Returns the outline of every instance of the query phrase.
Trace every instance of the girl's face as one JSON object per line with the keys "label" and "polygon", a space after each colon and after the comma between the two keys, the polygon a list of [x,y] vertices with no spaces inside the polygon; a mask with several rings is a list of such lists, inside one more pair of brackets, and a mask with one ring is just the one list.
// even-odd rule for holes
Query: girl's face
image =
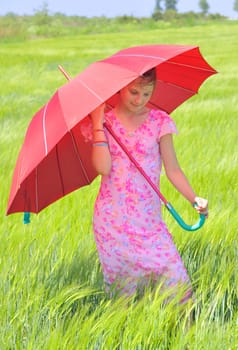
{"label": "girl's face", "polygon": [[120,91],[121,103],[129,112],[136,113],[140,113],[151,98],[154,88],[154,84],[153,82],[147,83],[143,82],[141,78],[138,78]]}

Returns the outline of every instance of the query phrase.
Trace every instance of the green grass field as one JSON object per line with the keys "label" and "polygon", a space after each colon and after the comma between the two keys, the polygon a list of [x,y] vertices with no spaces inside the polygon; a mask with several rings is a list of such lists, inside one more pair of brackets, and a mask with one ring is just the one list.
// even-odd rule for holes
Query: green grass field
{"label": "green grass field", "polygon": [[[33,350],[39,349],[66,350],[82,349],[161,350],[189,349],[194,350],[238,350],[238,267],[237,223],[238,191],[238,136],[237,105],[238,68],[237,61],[238,43],[237,38],[238,22],[229,22],[220,24],[119,33],[77,36],[53,39],[0,43],[0,91],[1,99],[0,122],[1,163],[0,180],[1,187],[0,206],[1,213],[0,276],[0,350],[22,349]],[[94,200],[98,189],[98,179],[89,187],[82,188],[52,205],[37,215],[32,215],[31,225],[22,224],[22,214],[5,215],[12,174],[20,147],[27,127],[33,115],[51,96],[57,88],[65,83],[65,79],[57,68],[58,63],[64,66],[70,75],[74,76],[95,60],[105,57],[124,47],[152,43],[162,43],[198,45],[207,60],[219,73],[206,81],[198,94],[178,108],[172,115],[180,132],[175,141],[178,157],[187,176],[198,194],[208,198],[210,203],[209,219],[201,230],[191,233],[181,230],[166,211],[164,217],[187,267],[195,290],[196,301],[186,312],[194,311],[195,321],[190,328],[186,328],[186,317],[181,319],[175,301],[163,307],[164,296],[157,291],[154,296],[148,291],[141,300],[129,303],[121,298],[110,300],[104,292],[102,276],[94,243],[91,221]],[[190,206],[168,183],[162,175],[161,191],[187,221],[193,223],[197,218]]]}

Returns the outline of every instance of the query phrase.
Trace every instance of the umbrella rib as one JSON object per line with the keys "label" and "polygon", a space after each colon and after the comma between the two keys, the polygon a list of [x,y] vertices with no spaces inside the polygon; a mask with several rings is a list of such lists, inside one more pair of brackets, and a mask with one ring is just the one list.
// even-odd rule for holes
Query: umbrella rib
{"label": "umbrella rib", "polygon": [[102,102],[104,102],[104,99],[103,99],[93,90],[85,83],[80,79],[77,79],[77,81],[78,81],[87,89],[97,98]]}
{"label": "umbrella rib", "polygon": [[69,131],[72,141],[73,146],[77,157],[79,162],[84,176],[86,181],[87,181],[88,185],[90,182],[90,180],[86,171],[83,165],[83,163],[80,156],[77,145],[75,141],[74,135],[72,133],[70,129]]}
{"label": "umbrella rib", "polygon": [[35,186],[36,198],[35,197],[36,203],[36,212],[39,212],[39,204],[38,189],[38,167],[36,167],[36,172],[35,176],[36,176]]}
{"label": "umbrella rib", "polygon": [[214,72],[214,70],[212,69],[208,69],[200,67],[198,67],[191,65],[179,63],[170,61],[167,61],[166,63],[178,66],[184,67],[188,67],[196,70],[208,72]]}
{"label": "umbrella rib", "polygon": [[157,104],[150,101],[149,100],[148,105],[153,106],[153,107],[162,111],[168,113],[167,110],[163,108],[159,105],[157,105]]}
{"label": "umbrella rib", "polygon": [[158,82],[162,82],[166,84],[167,85],[169,85],[185,91],[189,92],[193,94],[195,93],[195,91],[190,89],[185,88],[179,85],[174,84],[170,82],[168,82],[164,80],[157,80]]}
{"label": "umbrella rib", "polygon": [[119,57],[141,57],[151,59],[151,58],[154,59],[160,59],[166,61],[167,59],[161,56],[148,55],[138,54],[118,54],[109,58],[111,59]]}
{"label": "umbrella rib", "polygon": [[[125,57],[141,57],[151,59],[161,59],[161,61],[163,61],[169,64],[172,64],[184,67],[188,67],[202,71],[210,72],[214,72],[214,70],[213,69],[209,69],[198,67],[192,65],[184,64],[179,63],[170,61],[166,58],[159,56],[155,56],[149,55],[151,56],[139,54],[119,54],[114,56],[113,56],[110,58]],[[178,56],[180,55],[179,53]],[[157,63],[156,66],[158,65]],[[173,56],[172,58],[174,58]]]}
{"label": "umbrella rib", "polygon": [[56,155],[57,163],[59,171],[59,174],[61,185],[63,197],[65,194],[65,192],[63,179],[61,171],[60,163],[59,158],[58,150],[58,146],[56,144]]}
{"label": "umbrella rib", "polygon": [[44,108],[43,117],[43,121],[42,119],[43,125],[43,135],[44,141],[45,151],[45,155],[49,154],[48,153],[47,137],[46,136],[46,113],[48,105],[48,103],[47,103]]}

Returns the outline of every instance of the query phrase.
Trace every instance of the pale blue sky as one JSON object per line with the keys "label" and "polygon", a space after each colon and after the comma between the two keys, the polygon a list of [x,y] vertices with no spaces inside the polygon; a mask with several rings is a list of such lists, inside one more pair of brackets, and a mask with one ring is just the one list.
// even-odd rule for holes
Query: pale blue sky
{"label": "pale blue sky", "polygon": [[[138,17],[146,17],[151,16],[155,6],[156,0],[50,0],[45,1],[48,5],[50,13],[60,12],[69,15],[75,15],[91,17],[104,15],[108,17],[111,17],[123,15],[132,15]],[[2,0],[0,6],[0,15],[4,15],[8,12],[13,12],[17,14],[30,14],[42,7],[44,0]],[[238,18],[238,13],[233,10],[234,0],[207,0],[210,7],[209,12],[212,13],[219,13],[232,18]],[[197,12],[200,10],[198,6],[199,0],[178,0],[177,8],[179,12],[186,12],[192,10]]]}

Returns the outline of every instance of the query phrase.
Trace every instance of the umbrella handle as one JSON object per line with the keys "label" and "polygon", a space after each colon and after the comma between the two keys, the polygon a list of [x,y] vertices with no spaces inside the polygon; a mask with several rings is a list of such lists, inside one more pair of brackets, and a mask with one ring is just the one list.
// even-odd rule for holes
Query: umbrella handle
{"label": "umbrella handle", "polygon": [[202,227],[205,222],[205,218],[206,218],[204,214],[200,214],[200,218],[199,218],[198,222],[193,225],[190,225],[186,224],[177,212],[170,203],[166,202],[168,203],[165,204],[167,209],[168,209],[170,213],[181,227],[186,230],[189,231],[193,231],[197,230]]}

